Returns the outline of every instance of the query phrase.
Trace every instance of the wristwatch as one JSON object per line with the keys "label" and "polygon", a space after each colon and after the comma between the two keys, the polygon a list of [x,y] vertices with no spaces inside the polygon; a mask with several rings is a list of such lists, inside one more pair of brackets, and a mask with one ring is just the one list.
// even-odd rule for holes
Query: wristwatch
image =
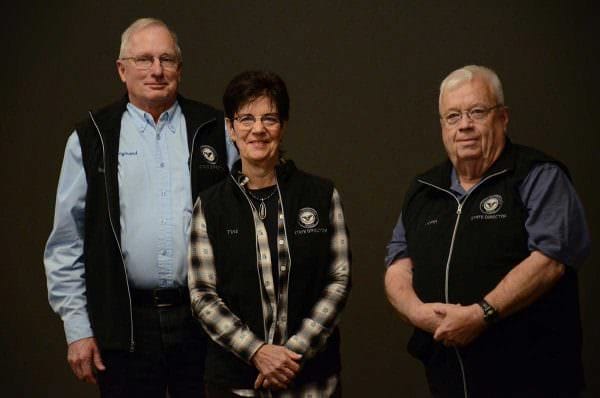
{"label": "wristwatch", "polygon": [[482,309],[483,311],[483,316],[486,323],[491,324],[496,323],[499,319],[499,314],[497,310],[484,299],[483,299],[477,303]]}

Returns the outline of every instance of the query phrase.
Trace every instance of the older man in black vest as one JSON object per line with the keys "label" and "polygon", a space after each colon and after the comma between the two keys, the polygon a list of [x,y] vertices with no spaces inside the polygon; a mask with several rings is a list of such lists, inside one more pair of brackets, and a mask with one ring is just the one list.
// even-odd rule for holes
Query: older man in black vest
{"label": "older man in black vest", "polygon": [[564,165],[536,150],[511,143],[505,134],[509,119],[500,80],[489,68],[471,65],[452,72],[440,85],[439,107],[443,141],[449,160],[416,177],[405,197],[401,215],[388,248],[385,284],[388,298],[403,319],[416,328],[408,346],[409,352],[424,363],[431,394],[442,397],[569,397],[578,395],[584,386],[581,356],[581,337],[576,270],[588,253],[590,242],[582,207]]}
{"label": "older man in black vest", "polygon": [[44,258],[48,282],[50,304],[63,320],[68,344],[68,359],[76,378],[92,383],[98,383],[102,397],[165,397],[168,390],[170,397],[203,397],[203,371],[206,340],[202,330],[191,317],[187,281],[187,250],[193,200],[201,190],[224,178],[236,154],[235,148],[226,135],[223,114],[209,106],[183,98],[177,94],[182,68],[182,57],[175,33],[159,19],[143,18],[134,22],[123,33],[117,67],[119,75],[127,90],[127,95],[115,103],[88,115],[77,127],[68,140],[58,188],[54,227],[47,244]]}

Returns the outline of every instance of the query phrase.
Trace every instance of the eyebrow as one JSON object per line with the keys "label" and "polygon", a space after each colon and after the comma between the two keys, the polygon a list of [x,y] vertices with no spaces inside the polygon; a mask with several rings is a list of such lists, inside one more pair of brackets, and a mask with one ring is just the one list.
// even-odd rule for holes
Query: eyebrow
{"label": "eyebrow", "polygon": [[[137,58],[146,57],[155,57],[155,55],[150,53],[143,53],[139,55],[138,55],[133,56]],[[174,54],[170,53],[162,53],[157,56],[158,58],[166,56],[169,57],[176,58],[178,57]]]}
{"label": "eyebrow", "polygon": [[[279,116],[279,113],[277,112],[269,112],[261,115],[259,116]],[[238,117],[243,116],[254,116],[254,114],[250,113],[238,113]]]}
{"label": "eyebrow", "polygon": [[[479,107],[489,107],[489,105],[482,103],[479,102],[466,108],[465,110],[470,110]],[[456,107],[452,107],[445,111],[444,114],[453,111],[459,111],[463,109]]]}

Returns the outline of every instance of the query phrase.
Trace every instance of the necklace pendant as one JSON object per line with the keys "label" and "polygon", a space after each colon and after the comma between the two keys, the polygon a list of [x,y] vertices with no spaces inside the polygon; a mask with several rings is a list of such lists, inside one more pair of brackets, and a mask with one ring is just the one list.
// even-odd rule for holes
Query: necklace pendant
{"label": "necklace pendant", "polygon": [[258,215],[260,220],[264,220],[266,217],[266,207],[264,201],[262,199],[259,207],[259,211]]}

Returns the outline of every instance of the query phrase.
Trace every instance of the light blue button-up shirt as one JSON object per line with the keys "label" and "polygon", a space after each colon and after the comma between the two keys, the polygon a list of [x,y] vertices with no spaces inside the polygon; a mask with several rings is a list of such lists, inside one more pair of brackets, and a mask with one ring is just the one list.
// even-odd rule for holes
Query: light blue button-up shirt
{"label": "light blue button-up shirt", "polygon": [[[121,119],[118,164],[118,177],[120,208],[121,242],[128,278],[132,287],[144,289],[187,286],[187,251],[192,208],[190,177],[188,165],[189,154],[185,118],[177,102],[160,116],[157,123],[152,116],[129,103]],[[83,260],[85,198],[87,186],[78,137],[75,131],[68,140],[58,186],[53,229],[48,240],[44,255],[50,304],[63,320],[68,343],[87,337],[93,336],[86,308],[87,302],[85,294],[85,270]],[[235,147],[225,132],[229,168],[238,157]]]}

